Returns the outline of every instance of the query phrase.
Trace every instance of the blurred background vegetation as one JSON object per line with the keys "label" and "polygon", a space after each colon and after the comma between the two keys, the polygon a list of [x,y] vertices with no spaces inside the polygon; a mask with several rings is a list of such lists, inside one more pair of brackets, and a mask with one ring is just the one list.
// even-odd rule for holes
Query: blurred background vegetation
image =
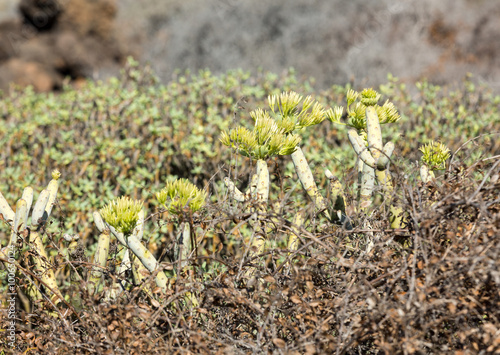
{"label": "blurred background vegetation", "polygon": [[358,0],[278,0],[270,2],[261,0],[170,0],[160,1],[138,0],[0,0],[0,88],[6,89],[11,81],[24,85],[31,83],[39,90],[61,89],[64,78],[68,76],[77,82],[84,77],[102,78],[117,74],[129,53],[142,62],[149,62],[163,84],[175,77],[175,71],[209,69],[217,75],[236,68],[255,73],[259,69],[279,73],[293,66],[299,79],[316,78],[315,87],[323,89],[350,82],[357,87],[376,86],[384,82],[389,71],[406,83],[413,83],[425,77],[432,83],[443,85],[462,79],[469,72],[498,90],[500,86],[500,25],[497,20],[500,15],[500,3],[495,0],[386,0],[380,1]]}

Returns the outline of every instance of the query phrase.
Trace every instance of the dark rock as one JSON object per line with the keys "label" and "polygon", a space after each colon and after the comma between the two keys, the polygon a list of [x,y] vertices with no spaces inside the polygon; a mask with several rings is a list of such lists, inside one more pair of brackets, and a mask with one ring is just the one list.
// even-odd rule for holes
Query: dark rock
{"label": "dark rock", "polygon": [[54,25],[58,17],[62,11],[61,6],[57,0],[21,0],[19,7],[19,9],[25,20],[36,28],[40,31],[50,30]]}
{"label": "dark rock", "polygon": [[56,89],[61,86],[62,77],[68,76],[74,79],[91,76],[99,68],[108,68],[117,67],[124,57],[121,46],[115,38],[114,29],[114,22],[117,9],[116,0],[68,0],[61,2],[54,0],[21,0],[19,8],[23,18],[18,20],[6,21],[0,24],[0,66],[1,70],[0,89],[7,89],[9,81],[21,85],[33,85],[36,90],[44,91]]}

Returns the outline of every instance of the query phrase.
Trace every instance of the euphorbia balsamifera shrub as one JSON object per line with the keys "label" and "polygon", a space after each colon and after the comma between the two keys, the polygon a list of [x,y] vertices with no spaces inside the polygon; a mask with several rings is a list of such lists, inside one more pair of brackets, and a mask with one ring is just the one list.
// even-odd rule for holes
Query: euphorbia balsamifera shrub
{"label": "euphorbia balsamifera shrub", "polygon": [[[130,257],[139,259],[146,269],[152,274],[156,274],[155,279],[157,286],[165,293],[167,289],[168,280],[164,272],[160,268],[156,259],[153,255],[142,243],[144,220],[143,202],[131,199],[127,197],[121,197],[109,203],[99,211],[107,227],[120,243],[132,253]],[[95,224],[99,227],[102,223],[97,219]]]}
{"label": "euphorbia balsamifera shrub", "polygon": [[[391,175],[387,168],[394,150],[394,143],[390,142],[383,145],[381,129],[381,124],[394,123],[400,121],[400,116],[393,103],[387,100],[383,105],[377,105],[381,95],[373,89],[366,89],[359,93],[353,90],[348,90],[346,111],[348,118],[347,124],[341,122],[344,110],[341,106],[325,110],[321,104],[315,101],[309,96],[305,98],[294,92],[284,92],[280,95],[269,96],[268,100],[271,113],[261,109],[254,110],[250,115],[255,120],[255,126],[253,131],[240,127],[221,134],[221,142],[243,155],[257,160],[257,173],[253,176],[248,195],[241,193],[232,182],[226,179],[231,194],[237,200],[243,202],[248,200],[248,196],[252,196],[252,186],[255,186],[254,195],[261,204],[261,212],[265,211],[262,202],[267,203],[269,192],[269,174],[264,159],[274,154],[279,154],[278,142],[285,141],[285,137],[292,137],[294,144],[288,153],[292,158],[297,175],[304,189],[318,210],[324,213],[331,222],[341,220],[345,212],[345,199],[342,192],[342,186],[327,169],[326,176],[331,180],[331,194],[333,198],[329,207],[318,189],[304,154],[299,145],[296,132],[320,123],[326,118],[335,123],[353,127],[347,134],[358,159],[359,187],[359,211],[367,212],[371,205],[376,180],[381,187],[385,202],[389,207],[391,213],[390,220],[392,228],[402,228],[403,210],[396,205],[393,197],[394,189]],[[256,233],[254,248],[256,252],[263,252],[265,239],[260,233]],[[296,248],[297,233],[291,233],[288,245]]]}
{"label": "euphorbia balsamifera shrub", "polygon": [[422,182],[426,183],[435,178],[434,171],[439,170],[444,170],[446,166],[445,165],[447,159],[450,158],[450,150],[444,144],[431,141],[431,142],[419,148],[419,149],[423,154],[421,158],[423,164],[420,169],[420,175]]}
{"label": "euphorbia balsamifera shrub", "polygon": [[394,143],[390,141],[383,145],[381,125],[391,123],[395,123],[400,120],[400,116],[394,105],[387,100],[382,106],[377,104],[381,95],[373,89],[365,89],[360,93],[350,89],[347,94],[347,105],[346,109],[348,121],[345,123],[341,121],[343,109],[339,107],[327,111],[327,116],[331,122],[353,128],[348,131],[348,138],[358,158],[357,164],[359,187],[359,211],[367,211],[371,205],[376,180],[381,187],[385,202],[389,205],[391,213],[391,227],[396,228],[401,228],[403,211],[397,206],[393,196],[394,188],[391,175],[387,168],[394,150]]}
{"label": "euphorbia balsamifera shrub", "polygon": [[[45,232],[45,226],[55,204],[61,173],[55,169],[52,173],[52,179],[46,189],[42,190],[33,207],[30,225],[28,219],[33,200],[33,191],[32,187],[26,187],[21,198],[16,204],[16,211],[14,212],[0,191],[0,213],[11,228],[11,236],[8,245],[0,250],[0,258],[19,261],[21,267],[28,267],[34,271],[35,279],[28,277],[26,291],[32,302],[38,301],[48,297],[55,306],[65,299],[59,289],[55,276],[55,271],[49,257],[42,239]],[[25,255],[32,255],[26,259]]]}
{"label": "euphorbia balsamifera shrub", "polygon": [[[142,201],[133,200],[128,197],[122,197],[110,202],[98,212],[94,214],[94,219],[103,239],[107,238],[108,229],[125,248],[128,253],[122,262],[123,264],[129,263],[136,283],[141,284],[144,280],[145,270],[154,275],[157,285],[164,294],[168,286],[168,279],[155,257],[143,244],[144,224],[145,214]],[[200,189],[185,179],[179,179],[172,182],[167,182],[165,187],[156,194],[157,200],[171,213],[177,216],[183,225],[179,232],[176,249],[175,260],[179,265],[180,269],[187,265],[187,261],[196,246],[196,238],[192,226],[192,214],[200,209],[205,203],[207,196],[206,191]],[[98,284],[101,275],[96,273],[92,275],[94,283]],[[189,292],[188,299],[193,304],[197,304],[196,298]],[[124,270],[128,267],[124,264]]]}
{"label": "euphorbia balsamifera shrub", "polygon": [[[293,134],[324,121],[326,117],[324,107],[318,102],[313,100],[311,96],[304,97],[295,92],[284,92],[280,95],[269,96],[268,101],[274,119],[285,134]],[[325,200],[319,191],[306,158],[300,146],[299,144],[291,155],[295,170],[303,188],[315,206],[317,210],[325,214],[325,216],[330,220],[330,214]]]}
{"label": "euphorbia balsamifera shrub", "polygon": [[179,229],[174,257],[179,263],[179,270],[188,264],[188,260],[192,252],[196,250],[197,240],[195,232],[192,225],[193,214],[201,209],[205,203],[208,195],[206,191],[199,188],[186,179],[178,179],[172,182],[167,182],[165,187],[155,195],[158,201],[169,212],[177,217],[178,225]]}
{"label": "euphorbia balsamifera shrub", "polygon": [[267,160],[272,157],[278,155],[289,155],[294,152],[301,139],[297,134],[290,134],[273,119],[267,111],[260,109],[256,109],[249,114],[254,121],[254,125],[252,131],[242,126],[233,129],[228,132],[223,131],[221,135],[220,140],[223,144],[234,149],[237,153],[256,161],[256,171],[251,180],[251,184],[246,193],[242,193],[228,177],[224,180],[229,189],[231,195],[236,201],[243,202],[251,200],[255,206],[251,208],[252,214],[253,233],[249,245],[250,256],[261,254],[264,251],[266,239],[265,224],[262,217],[267,210],[267,206],[269,197],[270,181],[269,172],[267,164]]}

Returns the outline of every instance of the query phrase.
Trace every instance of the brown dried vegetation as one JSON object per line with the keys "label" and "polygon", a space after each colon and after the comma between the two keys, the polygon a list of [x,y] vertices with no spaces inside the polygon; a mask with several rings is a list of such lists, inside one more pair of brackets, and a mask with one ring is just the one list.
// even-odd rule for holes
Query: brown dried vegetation
{"label": "brown dried vegetation", "polygon": [[[221,260],[225,246],[219,245],[211,256],[194,260],[199,266],[202,261],[224,263],[227,268],[208,281],[198,266],[190,275],[179,276],[160,303],[148,301],[137,287],[124,293],[124,297],[112,302],[104,302],[85,293],[83,281],[65,289],[78,316],[59,305],[60,317],[49,316],[45,311],[54,309],[50,304],[37,304],[31,312],[21,312],[22,324],[19,334],[21,349],[27,353],[111,354],[116,353],[144,354],[185,353],[250,353],[361,354],[488,353],[500,353],[500,198],[500,164],[487,161],[465,168],[450,169],[442,180],[425,186],[405,186],[409,222],[407,229],[397,234],[387,229],[388,224],[374,215],[370,222],[379,228],[374,230],[371,249],[361,242],[370,233],[360,228],[349,231],[328,225],[319,227],[313,232],[302,231],[302,247],[292,256],[293,264],[280,263],[287,254],[277,248],[267,253],[265,265],[255,264],[255,260],[242,260],[241,252]],[[199,220],[201,228],[213,228],[220,239],[228,238],[231,231],[221,228],[234,217],[223,207],[212,206],[208,214],[218,215],[217,224],[204,217]],[[260,282],[246,286],[239,275],[251,263],[255,265]],[[182,294],[195,288],[200,301],[199,308],[189,309],[183,305]],[[276,235],[289,223],[277,223]],[[108,270],[108,279],[113,277],[113,270]]]}

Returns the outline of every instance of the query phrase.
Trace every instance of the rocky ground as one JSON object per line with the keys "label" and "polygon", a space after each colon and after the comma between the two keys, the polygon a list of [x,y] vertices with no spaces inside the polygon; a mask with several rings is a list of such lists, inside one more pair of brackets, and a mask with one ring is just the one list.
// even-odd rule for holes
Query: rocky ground
{"label": "rocky ground", "polygon": [[[6,88],[7,82],[34,83],[38,91],[60,87],[63,77],[105,76],[115,72],[128,53],[151,63],[162,80],[168,81],[176,70],[209,68],[215,72],[222,72],[234,67],[254,71],[259,68],[279,72],[293,66],[301,77],[315,77],[319,88],[352,81],[357,85],[375,85],[384,81],[388,71],[410,83],[425,76],[435,83],[455,82],[469,72],[500,90],[500,2],[493,0],[391,0],[380,1],[358,0],[277,0],[270,2],[262,0],[168,0],[159,2],[144,0],[60,0],[0,0],[1,19],[0,30],[0,87]],[[20,2],[24,8],[22,17],[15,12]],[[40,16],[40,12],[54,15],[54,20]],[[60,10],[57,14],[50,8],[55,2]]]}

